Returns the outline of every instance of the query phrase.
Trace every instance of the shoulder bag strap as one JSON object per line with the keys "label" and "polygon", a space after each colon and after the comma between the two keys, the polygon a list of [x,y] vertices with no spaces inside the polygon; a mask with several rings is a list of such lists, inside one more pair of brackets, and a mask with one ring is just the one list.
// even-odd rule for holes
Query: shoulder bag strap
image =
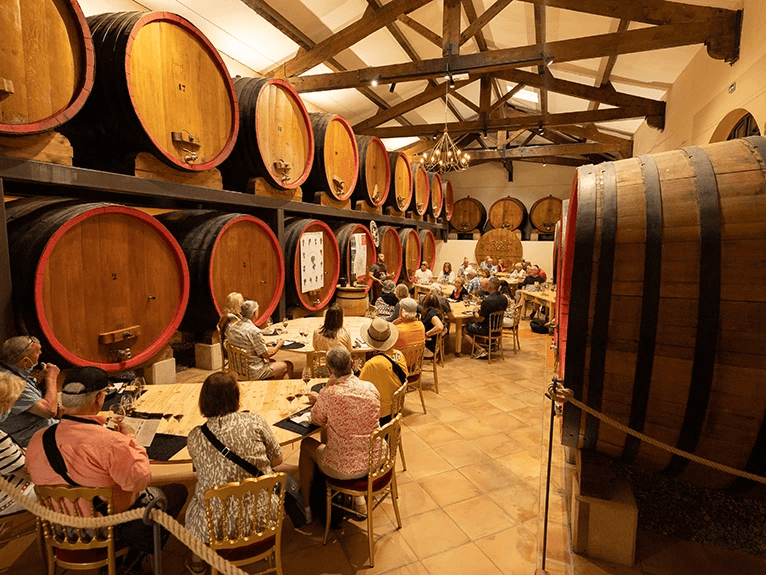
{"label": "shoulder bag strap", "polygon": [[264,474],[257,467],[236,454],[223,444],[208,427],[206,422],[201,428],[202,433],[219,452],[226,458],[245,470],[254,477],[258,477]]}
{"label": "shoulder bag strap", "polygon": [[70,486],[80,486],[78,483],[74,482],[68,474],[68,469],[62,454],[56,443],[55,434],[58,423],[47,428],[43,434],[42,441],[45,454],[52,469],[64,479]]}
{"label": "shoulder bag strap", "polygon": [[407,376],[401,366],[397,364],[394,360],[385,354],[381,353],[380,355],[385,358],[391,363],[393,371],[397,376],[402,384],[406,382]]}

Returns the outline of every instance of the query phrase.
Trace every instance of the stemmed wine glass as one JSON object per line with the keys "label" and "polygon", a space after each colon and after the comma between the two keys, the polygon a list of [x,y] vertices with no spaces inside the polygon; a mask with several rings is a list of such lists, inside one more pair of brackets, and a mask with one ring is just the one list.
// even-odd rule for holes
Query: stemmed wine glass
{"label": "stemmed wine glass", "polygon": [[110,406],[109,410],[112,414],[109,419],[108,426],[111,429],[116,429],[118,423],[123,420],[127,413],[125,406],[120,402],[115,402]]}
{"label": "stemmed wine glass", "polygon": [[285,331],[286,332],[288,324],[289,319],[285,317],[285,318],[282,319],[282,324]]}
{"label": "stemmed wine glass", "polygon": [[308,385],[313,375],[312,371],[310,367],[307,366],[303,368],[302,375],[302,379],[304,383],[305,393],[307,393],[310,391]]}

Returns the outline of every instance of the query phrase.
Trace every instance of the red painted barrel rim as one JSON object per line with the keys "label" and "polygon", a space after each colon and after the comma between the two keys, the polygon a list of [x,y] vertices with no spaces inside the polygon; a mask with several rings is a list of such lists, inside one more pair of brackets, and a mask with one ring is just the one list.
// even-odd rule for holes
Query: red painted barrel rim
{"label": "red painted barrel rim", "polygon": [[[358,181],[359,169],[359,153],[355,135],[350,124],[346,118],[337,114],[332,114],[328,122],[328,127],[331,122],[338,121],[343,127],[348,134],[354,153],[354,164],[356,168],[353,172],[351,185],[349,185],[347,191],[340,197],[336,196],[337,201],[344,201],[351,197]],[[326,138],[327,131],[325,131],[325,136]]]}
{"label": "red painted barrel rim", "polygon": [[[420,241],[420,234],[423,234],[427,241],[431,242],[433,246],[433,259],[430,263],[430,268],[432,272],[435,266],[436,254],[436,240],[434,235],[431,230],[423,230],[417,235]],[[425,246],[425,241],[421,241],[421,258],[424,258]]]}
{"label": "red painted barrel rim", "polygon": [[451,181],[447,180],[448,181],[443,182],[444,198],[444,205],[446,218],[448,222],[452,219],[454,211],[454,191],[452,186]]}
{"label": "red painted barrel rim", "polygon": [[305,306],[308,311],[317,311],[322,309],[330,303],[335,293],[335,286],[337,285],[340,275],[340,252],[338,244],[332,229],[325,223],[319,220],[310,220],[303,228],[300,235],[302,236],[310,227],[315,225],[320,227],[323,232],[333,240],[332,245],[335,257],[335,262],[334,273],[330,284],[331,288],[320,302],[316,305],[311,305],[303,300],[298,281],[300,277],[300,241],[296,246],[293,264],[293,275],[298,298]]}
{"label": "red painted barrel rim", "polygon": [[[267,85],[272,84],[280,86],[287,91],[292,99],[297,103],[303,120],[308,129],[309,137],[309,151],[304,169],[300,176],[294,182],[280,185],[284,189],[294,189],[299,187],[306,181],[310,174],[314,159],[315,149],[314,135],[310,117],[305,105],[297,92],[289,83],[281,79],[277,79],[273,78],[266,81]],[[272,167],[267,165],[264,160],[265,167],[276,183],[280,181],[278,174],[274,172]],[[257,127],[259,113],[258,102],[256,102],[255,117],[255,123]],[[262,159],[263,156],[260,138],[256,138],[257,145]]]}
{"label": "red painted barrel rim", "polygon": [[[138,20],[132,29],[125,50],[125,74],[131,103],[138,119],[146,134],[156,149],[162,156],[173,164],[186,171],[198,172],[214,168],[223,162],[230,154],[236,142],[239,126],[239,114],[238,103],[233,83],[225,64],[217,50],[203,33],[186,19],[176,14],[168,12],[150,12]],[[221,74],[224,81],[228,86],[228,94],[231,107],[231,132],[225,146],[217,155],[207,162],[199,164],[188,164],[163,151],[162,147],[152,134],[147,130],[140,112],[137,108],[132,88],[130,67],[132,48],[135,39],[142,28],[149,23],[161,20],[175,23],[186,30],[208,49],[209,53]]]}
{"label": "red painted barrel rim", "polygon": [[404,211],[408,209],[411,203],[414,190],[412,172],[409,158],[404,152],[397,152],[397,159],[395,165],[399,164],[399,160],[403,158],[408,168],[406,171],[408,180],[408,185],[407,189],[408,191],[406,204],[403,207],[399,200],[398,196],[396,196],[396,206],[400,211]]}
{"label": "red painted barrel rim", "polygon": [[78,113],[85,103],[93,88],[95,73],[95,55],[91,32],[84,15],[77,1],[73,0],[67,3],[80,25],[82,33],[81,44],[85,67],[81,85],[75,91],[74,99],[62,108],[50,116],[39,121],[26,124],[12,124],[0,123],[0,133],[4,133],[16,135],[27,135],[45,132],[65,123]]}
{"label": "red painted barrel rim", "polygon": [[[368,261],[377,262],[377,251],[372,234],[369,229],[369,228],[361,224],[347,224],[353,226],[353,230],[349,236],[349,243],[351,239],[351,236],[355,233],[357,229],[361,229],[368,240],[368,245],[372,246],[373,255],[371,259],[368,253]],[[372,278],[368,275],[366,283],[365,293],[368,293],[373,283]],[[339,228],[339,230],[348,226],[343,226],[343,228]]]}
{"label": "red painted barrel rim", "polygon": [[[418,252],[417,265],[415,269],[419,269],[422,256],[422,243],[419,235],[416,229],[412,228],[404,228],[400,231],[405,231],[409,237],[414,238],[416,242],[418,248]],[[402,241],[403,265],[405,262],[405,255],[404,244]],[[406,278],[409,280],[412,278]],[[400,238],[401,241],[401,235]]]}
{"label": "red painted barrel rim", "polygon": [[398,263],[394,278],[391,279],[395,282],[399,279],[403,265],[403,261],[402,252],[403,250],[400,236],[395,228],[391,226],[384,226],[381,228],[379,228],[381,248],[381,253],[382,251],[383,238],[386,233],[392,233],[395,238],[398,245],[397,253],[399,254]]}
{"label": "red painted barrel rim", "polygon": [[568,322],[575,242],[578,204],[578,175],[577,171],[574,177],[568,210],[566,227],[563,231],[563,241],[559,256],[561,261],[557,278],[556,316],[559,324],[558,334],[559,360],[559,375],[563,377],[566,361],[566,354],[568,335]]}
{"label": "red painted barrel rim", "polygon": [[[390,162],[386,161],[385,163],[386,177],[385,193],[383,194],[382,199],[378,202],[372,201],[372,199],[368,197],[375,207],[384,205],[388,197],[390,191],[391,177],[392,177],[391,173]],[[388,153],[385,147],[385,145],[379,137],[371,136],[370,145],[378,145],[383,151],[386,158],[388,157]]]}
{"label": "red painted barrel rim", "polygon": [[213,263],[222,236],[228,229],[236,223],[245,221],[254,224],[263,231],[265,232],[278,258],[278,272],[277,283],[274,296],[267,306],[258,317],[253,319],[254,325],[260,325],[271,315],[278,305],[281,294],[284,288],[285,276],[285,267],[283,253],[276,236],[270,228],[261,220],[253,216],[243,214],[227,222],[218,233],[211,251],[208,277],[209,287],[214,306],[219,316],[222,315],[222,310],[219,306],[214,296],[213,275]]}
{"label": "red painted barrel rim", "polygon": [[[415,201],[415,210],[418,215],[424,215],[429,207],[430,201],[430,179],[428,173],[421,165],[416,163],[417,164],[412,164],[411,172],[413,172],[413,194]],[[425,176],[425,190],[426,196],[424,200],[422,209],[417,207],[417,174],[422,172]]]}
{"label": "red painted barrel rim", "polygon": [[[62,358],[76,366],[93,366],[101,368],[108,372],[123,371],[139,365],[157,354],[175,332],[183,318],[189,300],[190,279],[188,266],[180,245],[165,227],[160,224],[158,220],[140,211],[122,206],[111,205],[89,209],[66,222],[49,237],[35,270],[34,299],[36,311],[41,328],[51,346]],[[117,363],[96,362],[78,357],[64,346],[53,333],[44,310],[42,290],[46,264],[58,242],[67,231],[84,220],[99,214],[121,214],[141,220],[161,235],[171,249],[181,272],[180,300],[169,323],[152,345],[126,361]]]}
{"label": "red painted barrel rim", "polygon": [[[432,179],[429,183],[431,194],[431,203],[432,213],[434,217],[439,217],[442,211],[444,202],[443,193],[443,182],[439,173],[434,173]],[[438,196],[438,205],[434,205],[434,201]],[[436,181],[437,179],[439,184],[438,186],[433,185]],[[437,193],[433,190],[438,190],[438,193]]]}

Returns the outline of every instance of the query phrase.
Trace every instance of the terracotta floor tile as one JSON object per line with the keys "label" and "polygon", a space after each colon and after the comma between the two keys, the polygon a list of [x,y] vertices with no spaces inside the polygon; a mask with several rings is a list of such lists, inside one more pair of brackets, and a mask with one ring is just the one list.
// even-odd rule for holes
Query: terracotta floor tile
{"label": "terracotta floor tile", "polygon": [[618,566],[584,557],[572,553],[572,571],[577,575],[642,575],[643,571],[640,566],[630,567]]}
{"label": "terracotta floor tile", "polygon": [[526,425],[517,418],[507,412],[501,412],[496,414],[483,416],[480,419],[487,425],[493,428],[500,433],[509,433],[521,427]]}
{"label": "terracotta floor tile", "polygon": [[[413,429],[417,433],[423,441],[433,448],[450,444],[463,439],[451,426],[439,421],[439,422],[421,426]],[[455,422],[459,424],[461,422]]]}
{"label": "terracotta floor tile", "polygon": [[495,565],[506,575],[521,575],[534,573],[536,565],[536,547],[534,535],[522,526],[517,526],[479,540],[475,543]]}
{"label": "terracotta floor tile", "polygon": [[[462,409],[457,407],[452,406],[450,407],[433,409],[432,412],[442,423],[449,423],[459,421],[472,417],[469,413]],[[428,409],[431,409],[430,405]]]}
{"label": "terracotta floor tile", "polygon": [[502,396],[491,398],[486,401],[504,411],[511,411],[527,407],[527,404],[522,401],[515,396],[506,393]]}
{"label": "terracotta floor tile", "polygon": [[[398,486],[399,495],[398,502],[399,511],[403,521],[406,518],[438,508],[439,506],[417,481]],[[387,497],[381,504],[379,508],[384,510],[391,523],[395,525],[396,517],[390,497]]]}
{"label": "terracotta floor tile", "polygon": [[282,552],[283,573],[299,573],[303,575],[320,575],[324,574],[353,575],[355,571],[349,562],[342,548],[340,540],[328,541],[326,546],[315,546],[290,553]]}
{"label": "terracotta floor tile", "polygon": [[539,512],[538,490],[531,487],[520,479],[516,479],[508,488],[499,490],[489,493],[489,497],[502,508],[507,515],[519,523],[524,523],[536,518]]}
{"label": "terracotta floor tile", "polygon": [[504,413],[501,409],[487,402],[481,401],[468,405],[461,405],[462,409],[475,418],[483,418],[485,417]]}
{"label": "terracotta floor tile", "polygon": [[426,569],[421,562],[417,562],[386,572],[386,575],[430,575]]}
{"label": "terracotta floor tile", "polygon": [[406,450],[405,455],[407,463],[407,473],[412,479],[417,480],[448,471],[453,469],[453,466],[431,448],[411,452]]}
{"label": "terracotta floor tile", "polygon": [[468,465],[481,464],[479,463],[491,457],[467,440],[461,440],[444,446],[435,448],[437,452],[456,468],[459,468]]}
{"label": "terracotta floor tile", "polygon": [[472,418],[450,424],[450,427],[466,439],[473,439],[486,436],[497,434],[497,430],[485,424],[480,419]]}
{"label": "terracotta floor tile", "polygon": [[547,433],[545,434],[539,429],[524,425],[507,433],[527,450],[534,454],[540,454],[544,446],[547,446]]}
{"label": "terracotta floor tile", "polygon": [[463,531],[473,540],[481,538],[514,526],[516,522],[509,518],[499,506],[486,495],[478,497],[462,501],[445,507],[444,510]]}
{"label": "terracotta floor tile", "polygon": [[539,478],[541,470],[541,462],[539,458],[534,456],[527,450],[522,451],[495,459],[505,466],[511,471],[522,478],[528,479]]}
{"label": "terracotta floor tile", "polygon": [[449,517],[441,508],[409,518],[405,523],[401,531],[404,538],[412,549],[421,560],[454,548],[464,544],[468,542],[468,538],[465,534]]}
{"label": "terracotta floor tile", "polygon": [[423,560],[423,564],[431,574],[446,575],[464,575],[469,573],[473,575],[498,575],[502,573],[483,552],[473,542]]}
{"label": "terracotta floor tile", "polygon": [[407,544],[398,530],[392,530],[384,535],[376,538],[374,542],[375,565],[371,569],[369,558],[369,545],[366,532],[358,533],[341,540],[341,546],[349,562],[356,573],[376,574],[390,571],[417,561],[417,557]]}
{"label": "terracotta floor tile", "polygon": [[478,496],[482,493],[478,488],[457,470],[452,470],[444,473],[419,480],[420,484],[423,488],[436,502],[439,506],[445,506],[460,501]]}
{"label": "terracotta floor tile", "polygon": [[[566,563],[570,563],[570,556],[571,552],[569,530],[568,526],[553,522],[549,520],[548,524],[547,551],[547,556],[549,560],[560,561]],[[540,543],[540,550],[542,547],[542,532],[538,535]],[[542,530],[543,521],[539,521],[539,528],[541,532]]]}
{"label": "terracotta floor tile", "polygon": [[480,489],[486,493],[507,487],[512,474],[507,468],[494,460],[488,460],[479,465],[462,467],[459,471]]}
{"label": "terracotta floor tile", "polygon": [[494,435],[477,438],[470,440],[473,444],[493,458],[501,457],[509,454],[518,452],[523,450],[524,448],[521,444],[510,436],[510,434],[499,433]]}
{"label": "terracotta floor tile", "polygon": [[[324,525],[320,524],[318,520],[299,529],[295,529],[286,517],[283,523],[282,540],[282,551],[283,555],[318,545],[321,546],[324,532]],[[332,530],[328,537],[328,541],[338,539]]]}

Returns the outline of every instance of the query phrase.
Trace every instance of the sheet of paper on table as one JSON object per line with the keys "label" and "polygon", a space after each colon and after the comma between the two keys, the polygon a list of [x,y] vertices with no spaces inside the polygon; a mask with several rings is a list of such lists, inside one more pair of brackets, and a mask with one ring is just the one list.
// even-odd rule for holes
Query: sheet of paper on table
{"label": "sheet of paper on table", "polygon": [[123,420],[135,430],[138,443],[144,447],[148,447],[151,445],[160,423],[162,419],[143,419],[127,417]]}
{"label": "sheet of paper on table", "polygon": [[304,427],[308,427],[311,423],[311,411],[307,410],[300,414],[292,417],[289,419],[293,422]]}

